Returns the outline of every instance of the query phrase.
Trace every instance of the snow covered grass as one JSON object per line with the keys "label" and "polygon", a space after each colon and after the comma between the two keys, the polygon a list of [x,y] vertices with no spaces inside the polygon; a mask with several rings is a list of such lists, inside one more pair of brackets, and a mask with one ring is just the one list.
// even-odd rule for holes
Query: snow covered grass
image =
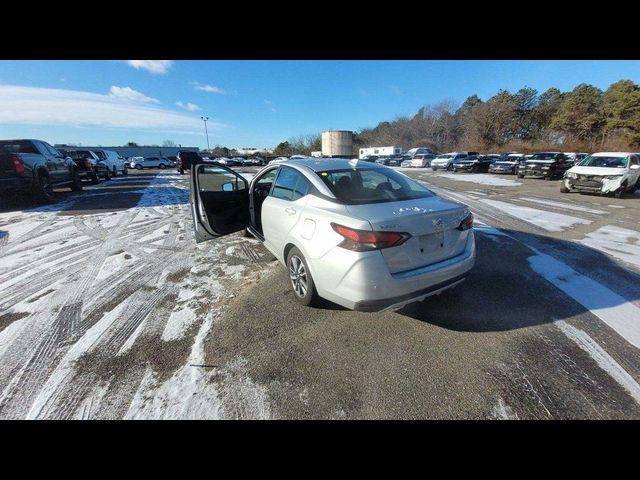
{"label": "snow covered grass", "polygon": [[610,225],[607,225],[596,230],[596,231],[586,234],[586,238],[580,240],[581,243],[595,249],[608,254],[616,258],[632,265],[640,269],[640,232]]}
{"label": "snow covered grass", "polygon": [[589,220],[552,212],[540,210],[495,200],[485,199],[481,199],[480,201],[487,204],[512,216],[542,228],[551,232],[558,232],[577,224],[582,224],[587,225],[593,223]]}
{"label": "snow covered grass", "polygon": [[480,184],[484,185],[509,187],[522,185],[522,183],[513,180],[497,177],[487,174],[469,174],[469,175],[453,173],[439,173],[434,176],[446,178],[453,180]]}

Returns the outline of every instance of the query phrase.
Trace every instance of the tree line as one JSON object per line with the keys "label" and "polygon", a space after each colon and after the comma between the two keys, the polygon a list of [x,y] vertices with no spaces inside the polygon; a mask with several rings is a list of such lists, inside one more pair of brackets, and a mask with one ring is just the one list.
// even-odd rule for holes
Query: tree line
{"label": "tree line", "polygon": [[[640,87],[631,80],[622,80],[612,84],[604,91],[592,85],[581,84],[566,93],[552,87],[541,93],[529,86],[512,93],[504,89],[484,102],[476,95],[469,96],[460,106],[450,99],[422,106],[414,116],[398,117],[391,121],[384,121],[372,128],[364,128],[354,133],[354,155],[363,147],[398,145],[405,150],[413,147],[426,146],[437,152],[464,150],[501,152],[511,150],[525,152],[540,150],[592,151],[603,150],[636,150],[640,148]],[[278,145],[273,153],[277,155],[308,154],[312,151],[321,149],[321,134],[312,134],[294,137]]]}

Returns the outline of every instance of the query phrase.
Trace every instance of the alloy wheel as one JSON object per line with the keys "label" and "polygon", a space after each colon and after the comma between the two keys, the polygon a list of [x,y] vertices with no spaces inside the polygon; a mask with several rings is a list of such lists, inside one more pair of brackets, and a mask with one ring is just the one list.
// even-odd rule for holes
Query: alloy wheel
{"label": "alloy wheel", "polygon": [[294,291],[298,297],[303,298],[306,294],[308,289],[307,276],[306,270],[303,261],[297,255],[291,256],[289,267],[290,273],[290,277]]}

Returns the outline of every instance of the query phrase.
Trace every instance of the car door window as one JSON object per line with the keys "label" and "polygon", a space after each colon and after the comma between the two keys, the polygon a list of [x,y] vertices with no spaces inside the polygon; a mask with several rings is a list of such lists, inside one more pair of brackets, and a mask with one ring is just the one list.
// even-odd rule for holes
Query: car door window
{"label": "car door window", "polygon": [[275,184],[271,193],[272,197],[284,200],[294,201],[305,195],[299,195],[300,192],[296,193],[296,185],[301,178],[304,180],[301,173],[298,172],[292,168],[282,167]]}

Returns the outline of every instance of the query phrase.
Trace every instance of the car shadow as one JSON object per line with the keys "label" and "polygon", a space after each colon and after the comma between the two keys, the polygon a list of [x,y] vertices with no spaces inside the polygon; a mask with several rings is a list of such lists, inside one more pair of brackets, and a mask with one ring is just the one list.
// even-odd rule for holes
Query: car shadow
{"label": "car shadow", "polygon": [[606,254],[578,243],[549,237],[510,230],[500,230],[508,236],[484,234],[480,229],[476,235],[477,251],[476,265],[465,282],[452,289],[419,302],[412,303],[397,311],[399,314],[451,330],[473,332],[505,331],[530,327],[576,316],[588,310],[531,268],[528,258],[538,256],[529,246],[536,248],[545,255],[550,255],[554,266],[558,266],[554,259],[562,264],[563,272],[572,270],[597,282],[614,294],[601,294],[605,291],[593,292],[591,309],[614,308],[626,303],[640,299],[640,275],[623,267]]}

